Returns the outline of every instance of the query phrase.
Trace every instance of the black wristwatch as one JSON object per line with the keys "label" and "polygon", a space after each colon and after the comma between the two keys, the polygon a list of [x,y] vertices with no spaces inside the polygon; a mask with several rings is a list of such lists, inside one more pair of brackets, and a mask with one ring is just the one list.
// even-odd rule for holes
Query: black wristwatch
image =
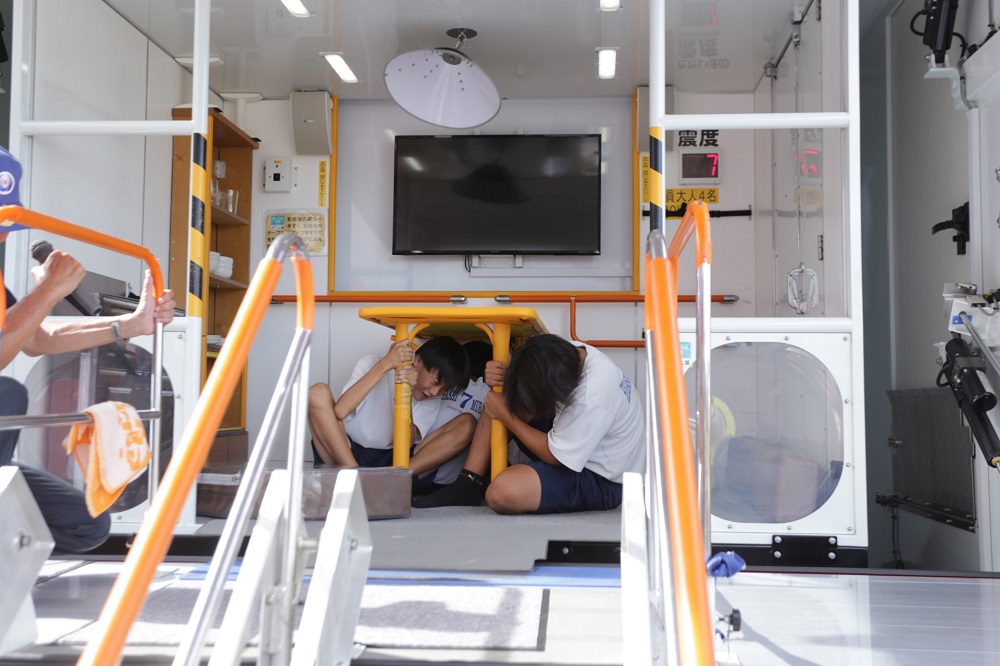
{"label": "black wristwatch", "polygon": [[111,323],[111,329],[113,333],[115,340],[118,344],[123,345],[128,342],[129,338],[123,338],[121,334],[120,325],[120,319],[113,319]]}

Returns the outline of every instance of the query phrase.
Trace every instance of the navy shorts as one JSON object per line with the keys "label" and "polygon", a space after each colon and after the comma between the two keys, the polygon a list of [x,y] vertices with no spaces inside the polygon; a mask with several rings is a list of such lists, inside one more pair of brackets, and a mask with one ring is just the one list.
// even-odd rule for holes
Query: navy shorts
{"label": "navy shorts", "polygon": [[615,509],[621,504],[623,496],[623,484],[611,481],[588,469],[576,472],[566,467],[553,465],[539,461],[531,461],[524,464],[534,469],[540,478],[541,486],[541,498],[539,507],[534,513],[542,514]]}
{"label": "navy shorts", "polygon": [[390,467],[393,463],[393,449],[376,449],[363,446],[351,440],[351,450],[360,467]]}
{"label": "navy shorts", "polygon": [[[351,440],[350,441],[352,453],[358,463],[359,467],[388,467],[392,466],[393,449],[376,449],[365,447]],[[314,441],[310,440],[313,451],[314,466],[318,467],[325,466],[318,452]]]}

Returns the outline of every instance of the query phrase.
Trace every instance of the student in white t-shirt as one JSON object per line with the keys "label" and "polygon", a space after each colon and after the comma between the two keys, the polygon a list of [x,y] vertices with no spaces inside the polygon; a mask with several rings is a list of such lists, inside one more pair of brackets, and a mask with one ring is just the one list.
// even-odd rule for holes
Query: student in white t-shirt
{"label": "student in white t-shirt", "polygon": [[412,499],[414,508],[460,505],[478,505],[484,500],[497,513],[551,513],[611,509],[620,505],[622,498],[622,477],[625,472],[642,472],[645,464],[645,430],[640,400],[629,377],[605,354],[592,346],[570,342],[552,334],[529,337],[512,355],[509,366],[493,361],[487,365],[486,381],[490,386],[502,384],[502,393],[491,392],[486,395],[484,415],[501,420],[530,461],[510,466],[489,483],[490,441],[489,419],[480,419],[464,468],[454,483],[436,493]]}
{"label": "student in white t-shirt", "polygon": [[467,384],[469,373],[469,359],[463,347],[451,337],[439,336],[430,339],[414,351],[409,340],[394,342],[384,357],[366,356],[359,360],[339,399],[335,400],[328,384],[318,383],[309,388],[309,422],[313,437],[314,461],[319,464],[333,464],[347,466],[380,467],[392,465],[395,383],[411,384],[411,413],[412,419],[411,442],[417,442],[428,433],[436,420],[440,403],[436,398],[456,387]]}

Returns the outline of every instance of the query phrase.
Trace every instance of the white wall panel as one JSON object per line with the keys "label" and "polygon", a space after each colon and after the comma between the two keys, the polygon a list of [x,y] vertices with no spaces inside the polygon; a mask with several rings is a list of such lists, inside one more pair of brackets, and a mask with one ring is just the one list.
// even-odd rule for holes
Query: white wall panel
{"label": "white wall panel", "polygon": [[[37,5],[37,20],[33,108],[35,120],[145,119],[146,110],[146,78],[147,40],[103,3],[96,0],[73,2],[65,0],[44,0]],[[32,209],[136,243],[142,243],[144,138],[140,136],[92,137],[64,136],[42,136],[32,140],[32,168],[29,175]],[[51,238],[54,247],[72,252],[87,268],[136,284],[140,273],[139,261],[122,262],[116,254],[66,240]],[[31,231],[32,239],[41,236]]]}
{"label": "white wall panel", "polygon": [[505,100],[497,117],[477,130],[483,134],[601,133],[602,137],[602,254],[597,257],[564,257],[524,256],[524,268],[466,272],[463,256],[394,257],[391,252],[394,135],[401,134],[463,134],[426,124],[408,115],[391,101],[342,101],[340,107],[338,191],[338,232],[336,277],[338,290],[446,290],[456,292],[482,290],[519,291],[546,289],[559,290],[627,290],[631,288],[631,159],[633,142],[630,98],[602,98],[566,100]]}

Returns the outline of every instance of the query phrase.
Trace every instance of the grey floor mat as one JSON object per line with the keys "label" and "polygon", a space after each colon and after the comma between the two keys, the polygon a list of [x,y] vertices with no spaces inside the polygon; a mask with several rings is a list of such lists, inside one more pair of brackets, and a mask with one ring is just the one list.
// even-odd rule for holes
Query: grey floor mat
{"label": "grey floor mat", "polygon": [[[547,590],[542,588],[512,587],[397,585],[367,585],[362,594],[361,611],[354,639],[358,644],[386,648],[539,650],[544,648],[544,629],[547,612]],[[179,581],[150,594],[128,637],[129,645],[175,646],[180,644],[203,581]],[[96,625],[90,624],[63,637],[58,643],[65,645],[81,645],[91,639]],[[207,645],[215,644],[224,611],[216,617],[215,627],[207,635]],[[259,644],[257,623],[254,615],[249,644]],[[223,594],[223,608],[228,602],[229,590]],[[303,608],[299,603],[296,619]]]}
{"label": "grey floor mat", "polygon": [[[621,518],[620,510],[575,513],[571,514],[506,516],[497,514],[485,507],[445,507],[434,509],[413,509],[410,518],[373,521],[369,522],[373,544],[372,569],[436,569],[468,571],[530,571],[537,560],[545,558],[549,540],[620,542]],[[319,530],[321,523],[316,523],[313,529]]]}

